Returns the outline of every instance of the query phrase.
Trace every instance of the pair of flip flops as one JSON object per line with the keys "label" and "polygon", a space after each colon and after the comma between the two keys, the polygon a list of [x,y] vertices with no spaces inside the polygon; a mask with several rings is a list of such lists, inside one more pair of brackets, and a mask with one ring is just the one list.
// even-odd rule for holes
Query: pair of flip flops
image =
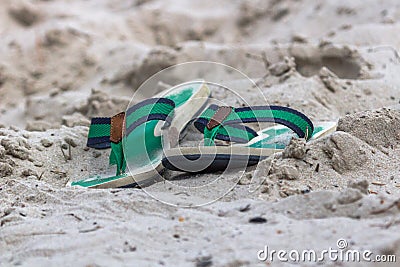
{"label": "pair of flip flops", "polygon": [[[259,106],[235,108],[224,106],[211,105],[205,108],[210,97],[210,89],[202,82],[192,82],[185,84],[181,84],[165,91],[153,98],[145,100],[110,118],[93,118],[89,130],[87,146],[97,149],[111,149],[109,160],[111,165],[116,165],[116,175],[105,178],[98,176],[78,181],[73,181],[69,185],[91,188],[106,188],[142,186],[156,181],[163,169],[193,173],[222,171],[223,170],[251,166],[279,151],[283,150],[293,136],[297,136],[308,141],[330,133],[336,129],[336,122],[330,122],[312,123],[310,119],[300,112],[290,108],[278,106]],[[178,147],[180,132],[181,134],[191,122],[204,136],[204,146],[190,147]],[[266,122],[281,124],[257,131],[244,124]],[[229,145],[216,145],[217,140],[229,142]]]}

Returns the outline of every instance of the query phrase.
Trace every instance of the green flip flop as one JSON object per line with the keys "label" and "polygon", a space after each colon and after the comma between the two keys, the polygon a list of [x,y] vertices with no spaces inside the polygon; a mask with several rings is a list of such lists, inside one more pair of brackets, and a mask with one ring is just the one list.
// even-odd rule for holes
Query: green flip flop
{"label": "green flip flop", "polygon": [[[326,135],[336,130],[337,122],[318,122],[313,124],[309,118],[300,112],[290,108],[278,106],[260,106],[239,108],[225,107],[219,107],[215,105],[210,105],[194,123],[195,127],[204,134],[204,146],[194,147],[179,147],[166,150],[162,162],[163,166],[170,170],[194,173],[205,172],[214,172],[229,169],[242,168],[253,165],[277,152],[282,151],[290,141],[292,137],[297,136],[308,141],[316,139]],[[265,122],[277,123],[278,125],[272,126],[257,132],[243,124]],[[215,139],[226,141],[235,143],[231,145],[219,146],[215,146]]]}
{"label": "green flip flop", "polygon": [[147,99],[110,118],[93,118],[89,130],[87,146],[98,149],[111,148],[109,163],[117,168],[116,175],[108,177],[97,176],[82,180],[69,182],[69,185],[90,188],[109,188],[142,186],[154,182],[160,172],[164,169],[161,163],[163,152],[162,130],[166,127],[173,129],[179,134],[186,126],[189,121],[201,112],[210,96],[210,91],[204,82],[198,81],[178,85],[161,93],[154,98]]}

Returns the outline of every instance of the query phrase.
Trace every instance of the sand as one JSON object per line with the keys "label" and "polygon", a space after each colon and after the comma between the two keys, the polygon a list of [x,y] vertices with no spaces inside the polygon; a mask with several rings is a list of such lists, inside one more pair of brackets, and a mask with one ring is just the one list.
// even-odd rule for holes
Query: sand
{"label": "sand", "polygon": [[[400,47],[400,7],[397,1],[288,1],[190,1],[154,0],[128,1],[2,0],[0,13],[0,266],[45,266],[266,266],[257,257],[257,252],[265,248],[293,250],[337,248],[336,243],[341,237],[347,241],[349,249],[370,250],[375,254],[400,255],[400,76],[400,55],[396,52]],[[305,113],[314,121],[338,121],[338,130],[330,136],[305,144],[295,139],[286,150],[254,167],[238,172],[219,173],[190,175],[166,171],[163,176],[169,181],[154,184],[144,189],[111,189],[97,190],[66,187],[66,183],[96,174],[109,173],[108,152],[85,148],[89,119],[94,116],[111,116],[125,109],[138,87],[153,74],[171,65],[195,60],[204,60],[227,64],[246,74],[258,85],[269,104],[289,106]],[[166,77],[164,83],[135,95],[134,103],[151,96],[177,81],[175,77]],[[239,91],[251,105],[266,104],[255,88],[239,87]],[[213,72],[189,69],[176,73],[177,77],[201,76],[207,80],[219,76]],[[226,91],[215,91],[212,96],[231,105],[241,104]],[[232,73],[224,73],[221,79],[233,86],[240,85],[242,81]],[[216,181],[210,190],[178,189],[205,184]],[[210,204],[189,208],[171,206],[156,200],[151,195],[179,206]],[[365,266],[366,263],[335,263],[328,260],[326,266],[344,265]],[[195,141],[198,136],[191,128],[186,139]],[[273,262],[273,266],[285,266],[287,263]]]}

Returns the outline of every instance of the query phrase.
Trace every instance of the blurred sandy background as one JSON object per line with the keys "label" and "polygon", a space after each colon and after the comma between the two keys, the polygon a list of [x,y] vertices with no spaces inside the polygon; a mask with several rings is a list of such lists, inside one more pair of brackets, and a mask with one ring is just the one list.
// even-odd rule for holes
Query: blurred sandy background
{"label": "blurred sandy background", "polygon": [[[0,8],[0,266],[51,266],[266,266],[257,259],[257,251],[268,245],[274,249],[324,249],[335,246],[338,238],[345,238],[353,249],[370,249],[376,254],[400,254],[400,163],[400,113],[398,108],[400,97],[400,57],[397,51],[400,47],[400,3],[396,1],[355,0],[351,1],[301,0],[235,1],[143,0],[1,0]],[[300,110],[315,120],[339,120],[339,131],[328,137],[307,145],[304,158],[278,156],[260,164],[257,173],[251,168],[243,174],[232,173],[233,178],[243,175],[238,185],[226,196],[213,204],[193,209],[176,208],[158,202],[139,189],[85,190],[65,187],[65,183],[107,169],[108,151],[97,151],[85,148],[89,119],[93,116],[110,116],[125,109],[136,89],[151,75],[171,65],[192,60],[207,60],[227,64],[245,73],[257,83],[270,103],[289,106]],[[217,177],[217,175],[187,175],[175,182],[188,184]],[[266,179],[259,190],[249,194],[248,186],[254,174]],[[150,96],[166,87],[162,84],[148,92],[141,92],[134,101]],[[260,105],[258,93],[242,88],[251,102]],[[72,159],[66,159],[61,150],[72,148]],[[163,194],[163,187],[155,184],[150,189]],[[215,98],[226,99],[223,92],[214,92]],[[182,201],[190,201],[191,195],[181,194]],[[215,197],[211,192],[198,198]],[[173,181],[175,173],[166,173]],[[339,265],[328,261],[327,266]],[[366,263],[353,263],[355,267]]]}

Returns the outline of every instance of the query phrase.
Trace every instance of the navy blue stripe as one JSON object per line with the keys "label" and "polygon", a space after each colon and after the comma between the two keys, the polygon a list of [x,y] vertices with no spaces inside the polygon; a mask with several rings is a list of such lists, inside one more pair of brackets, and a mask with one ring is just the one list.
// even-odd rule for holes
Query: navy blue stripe
{"label": "navy blue stripe", "polygon": [[148,121],[155,120],[161,120],[165,121],[170,124],[172,120],[172,118],[171,116],[160,113],[156,113],[154,114],[146,115],[140,118],[133,123],[127,128],[126,132],[126,136],[130,136],[128,135],[136,128],[140,125]]}
{"label": "navy blue stripe", "polygon": [[101,137],[89,138],[87,141],[87,146],[93,148],[103,149],[106,148],[110,148],[111,146],[109,138],[111,138],[108,136],[105,136]]}
{"label": "navy blue stripe", "polygon": [[209,121],[205,118],[201,118],[202,117],[198,118],[198,119],[194,121],[194,125],[196,128],[197,129],[202,133],[204,133],[204,129],[206,126],[208,122]]}
{"label": "navy blue stripe", "polygon": [[174,108],[175,108],[175,104],[174,101],[166,98],[149,98],[151,99],[147,99],[127,109],[126,116],[128,116],[138,109],[144,106],[151,104],[161,103],[170,105]]}
{"label": "navy blue stripe", "polygon": [[108,143],[104,143],[94,144],[90,146],[87,147],[89,147],[97,149],[109,149],[111,147],[111,143],[109,141]]}
{"label": "navy blue stripe", "polygon": [[304,114],[294,109],[288,107],[278,106],[272,106],[270,107],[276,110],[281,110],[285,111],[290,112],[297,115],[303,119],[308,123],[312,130],[314,129],[313,124],[309,118]]}
{"label": "navy blue stripe", "polygon": [[107,125],[111,124],[111,118],[107,117],[95,117],[97,118],[92,118],[91,120],[91,124],[109,124]]}
{"label": "navy blue stripe", "polygon": [[298,126],[286,120],[281,119],[277,118],[276,117],[275,122],[276,122],[285,126],[289,128],[295,132],[300,138],[304,138],[306,133],[301,130]]}
{"label": "navy blue stripe", "polygon": [[[226,141],[236,142],[241,143],[245,143],[249,141],[250,140],[238,137],[230,137],[226,135],[220,134],[219,135],[217,132],[216,139]],[[209,121],[205,118],[199,118],[194,122],[194,126],[202,133],[204,133],[204,130],[208,122]],[[237,129],[241,129],[247,131],[247,132],[255,137],[259,135],[252,129],[248,127],[241,124],[234,124],[229,126]]]}
{"label": "navy blue stripe", "polygon": [[253,107],[248,107],[236,108],[234,109],[237,113],[245,111],[260,110],[271,110],[284,111],[289,112],[298,116],[305,120],[309,125],[312,130],[314,130],[313,124],[309,118],[304,114],[294,109],[288,107],[278,106],[251,106]]}
{"label": "navy blue stripe", "polygon": [[[291,113],[297,115],[306,121],[310,126],[313,130],[313,124],[309,118],[304,114],[294,109],[287,107],[270,105],[272,106],[253,106],[249,107],[233,108],[236,113],[247,111],[258,110],[273,110],[290,112]],[[218,105],[212,104],[207,108],[216,111],[219,107]]]}
{"label": "navy blue stripe", "polygon": [[242,138],[233,136],[232,137],[225,135],[221,134],[217,134],[216,137],[216,139],[225,141],[241,143],[246,143],[250,140]]}

